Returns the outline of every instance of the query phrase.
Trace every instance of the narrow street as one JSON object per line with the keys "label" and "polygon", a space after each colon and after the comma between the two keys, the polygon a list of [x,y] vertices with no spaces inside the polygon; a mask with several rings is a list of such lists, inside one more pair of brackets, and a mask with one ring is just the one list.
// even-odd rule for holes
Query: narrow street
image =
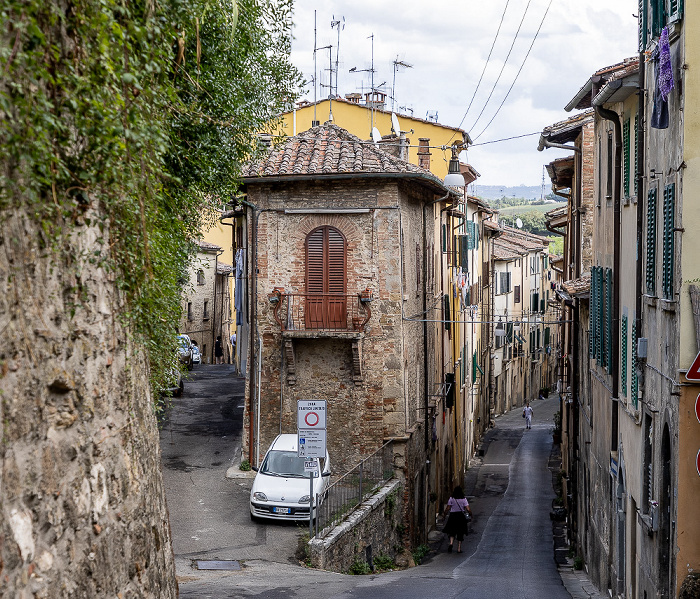
{"label": "narrow street", "polygon": [[[315,598],[405,598],[430,596],[489,599],[525,598],[570,599],[554,563],[549,510],[553,496],[552,475],[548,468],[554,412],[559,408],[556,399],[534,402],[533,430],[525,431],[519,408],[497,419],[496,427],[486,436],[484,456],[467,472],[465,485],[475,516],[461,554],[446,552],[447,540],[436,534],[432,552],[421,566],[407,570],[367,576],[351,576],[302,568],[294,556],[298,536],[306,529],[290,523],[255,524],[249,520],[248,495],[253,475],[231,470],[235,477],[226,479],[226,471],[240,462],[243,378],[237,377],[230,366],[202,366],[191,372],[182,398],[176,398],[164,421],[161,433],[164,475],[181,597],[196,598],[255,597],[308,597],[310,584]],[[196,560],[233,560],[240,569],[235,571],[197,570]]]}

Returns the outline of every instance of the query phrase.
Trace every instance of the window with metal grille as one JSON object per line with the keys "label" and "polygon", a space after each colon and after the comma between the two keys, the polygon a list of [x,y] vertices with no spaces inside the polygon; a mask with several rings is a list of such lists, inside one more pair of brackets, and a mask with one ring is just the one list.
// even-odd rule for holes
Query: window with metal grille
{"label": "window with metal grille", "polygon": [[624,156],[623,169],[623,185],[624,195],[627,199],[630,195],[630,167],[631,163],[630,150],[631,147],[630,142],[630,118],[626,118],[623,124],[623,152]]}
{"label": "window with metal grille", "polygon": [[647,294],[651,295],[655,295],[656,289],[656,256],[657,234],[657,189],[649,189],[647,200],[646,237],[646,269],[645,273],[646,287]]}
{"label": "window with metal grille", "polygon": [[305,322],[307,328],[346,328],[347,324],[346,295],[346,244],[345,239],[339,230],[329,226],[324,226],[316,229],[307,236],[306,243],[306,299]]}
{"label": "window with metal grille", "polygon": [[623,396],[627,396],[627,386],[628,382],[627,377],[628,345],[628,320],[627,315],[623,315],[621,321],[621,360],[620,369],[621,389]]}
{"label": "window with metal grille", "polygon": [[664,189],[663,210],[663,225],[662,276],[662,286],[664,298],[669,299],[673,299],[674,291],[674,253],[675,249],[674,244],[675,204],[675,184],[670,184]]}

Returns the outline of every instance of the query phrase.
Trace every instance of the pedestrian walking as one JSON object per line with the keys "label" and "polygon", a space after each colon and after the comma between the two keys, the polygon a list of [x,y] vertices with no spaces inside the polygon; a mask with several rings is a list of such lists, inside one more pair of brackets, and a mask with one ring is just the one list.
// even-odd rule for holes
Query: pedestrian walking
{"label": "pedestrian walking", "polygon": [[531,429],[531,424],[532,420],[533,410],[528,400],[523,410],[523,416],[526,420],[526,427],[527,429]]}
{"label": "pedestrian walking", "polygon": [[236,359],[236,346],[237,336],[235,331],[231,334],[230,338],[231,346],[231,352],[230,361],[235,367]]}
{"label": "pedestrian walking", "polygon": [[457,552],[462,553],[461,546],[464,536],[468,534],[468,523],[472,517],[471,509],[461,487],[457,485],[454,489],[446,505],[444,514],[447,520],[443,530],[449,538],[448,552],[452,552],[454,540],[456,536],[458,544]]}
{"label": "pedestrian walking", "polygon": [[217,336],[215,343],[215,364],[223,364],[223,355],[224,357],[223,346],[221,336]]}

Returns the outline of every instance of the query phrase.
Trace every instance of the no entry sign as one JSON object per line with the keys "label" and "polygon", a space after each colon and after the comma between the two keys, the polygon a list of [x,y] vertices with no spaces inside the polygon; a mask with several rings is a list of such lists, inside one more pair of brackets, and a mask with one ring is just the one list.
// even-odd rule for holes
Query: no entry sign
{"label": "no entry sign", "polygon": [[298,400],[297,429],[326,429],[326,400]]}

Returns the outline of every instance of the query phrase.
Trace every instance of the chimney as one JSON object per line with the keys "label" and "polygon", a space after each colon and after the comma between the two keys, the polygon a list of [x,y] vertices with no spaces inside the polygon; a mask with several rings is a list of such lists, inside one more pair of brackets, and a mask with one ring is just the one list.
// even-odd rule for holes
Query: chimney
{"label": "chimney", "polygon": [[360,104],[361,94],[359,93],[350,93],[345,95],[345,99],[353,103]]}
{"label": "chimney", "polygon": [[429,147],[430,138],[419,138],[418,156],[419,166],[427,170],[430,170],[430,159],[431,153]]}
{"label": "chimney", "polygon": [[268,133],[259,133],[258,136],[260,146],[269,150],[272,146],[272,134]]}
{"label": "chimney", "polygon": [[409,160],[408,151],[408,147],[411,141],[406,138],[406,132],[401,131],[399,138],[399,158],[402,160],[407,161]]}

